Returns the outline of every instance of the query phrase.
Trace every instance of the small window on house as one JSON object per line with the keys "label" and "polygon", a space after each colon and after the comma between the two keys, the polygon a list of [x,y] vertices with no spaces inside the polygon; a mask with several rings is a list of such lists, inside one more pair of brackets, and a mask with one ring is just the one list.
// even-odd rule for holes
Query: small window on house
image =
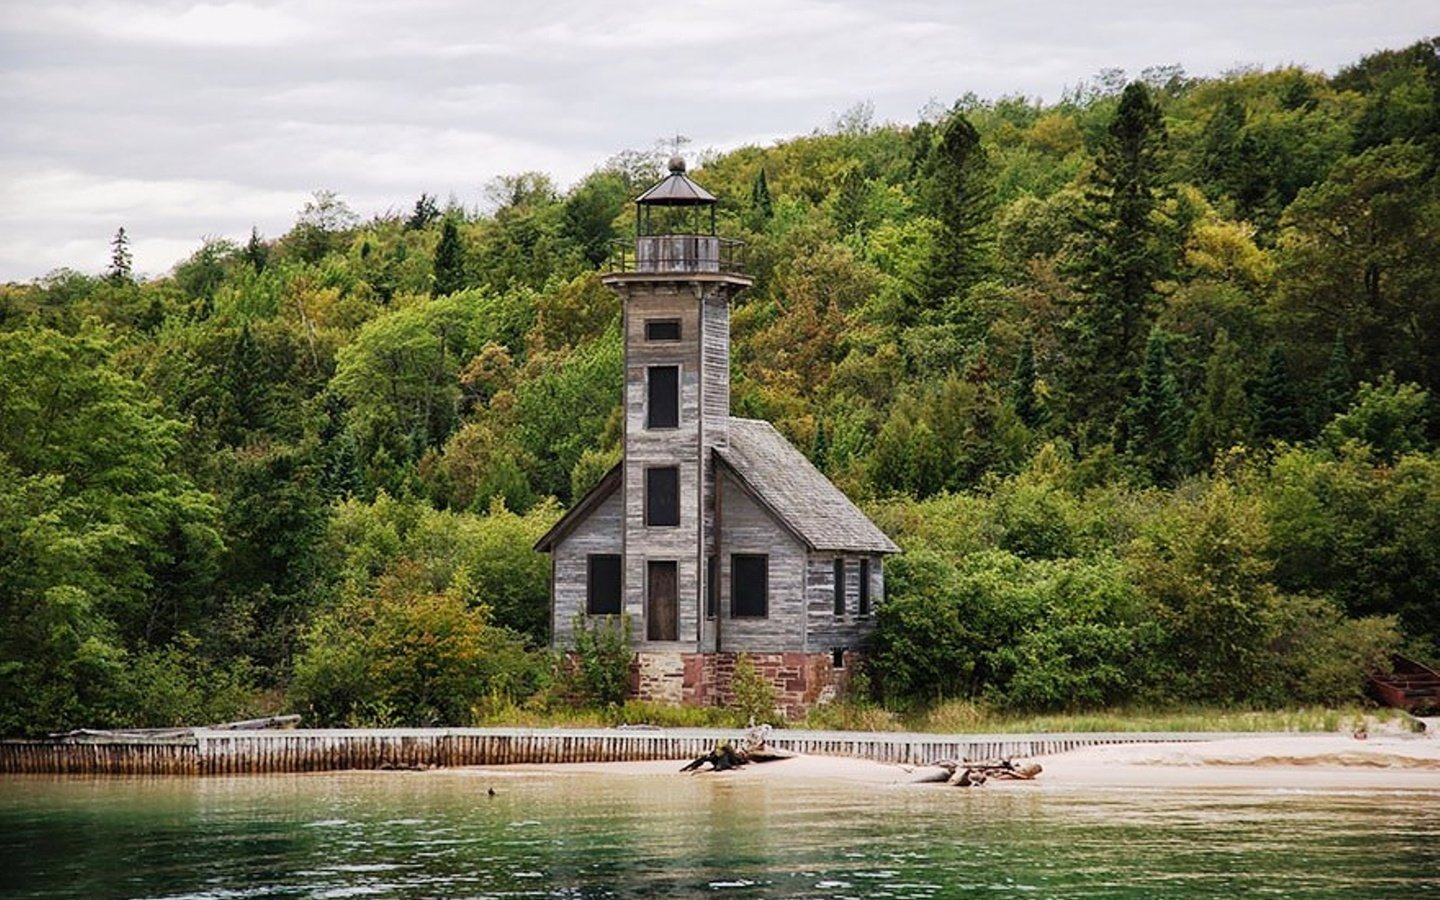
{"label": "small window on house", "polygon": [[706,598],[705,603],[706,617],[712,619],[717,617],[718,613],[719,588],[718,579],[718,562],[717,557],[712,555],[707,558],[706,579]]}
{"label": "small window on house", "polygon": [[649,366],[647,374],[647,412],[646,427],[654,429],[679,427],[679,366]]}
{"label": "small window on house", "polygon": [[646,320],[645,325],[645,340],[650,341],[679,341],[681,337],[681,324],[679,320],[673,319],[665,320]]}
{"label": "small window on house", "polygon": [[843,558],[837,558],[834,562],[834,614],[838,616],[844,615],[846,608],[845,562]]}
{"label": "small window on house", "polygon": [[621,611],[621,559],[620,555],[604,554],[590,554],[587,560],[587,613],[591,615],[618,615]]}
{"label": "small window on house", "polygon": [[768,616],[768,556],[755,554],[733,554],[732,559],[732,594],[731,613],[733,618],[750,617],[762,618]]}
{"label": "small window on house", "polygon": [[832,650],[832,668],[837,669],[842,669],[846,666],[844,657],[845,651],[843,648],[836,648]]}
{"label": "small window on house", "polygon": [[870,581],[870,559],[861,559],[859,573],[859,588],[858,615],[865,616],[870,615],[870,592],[871,588]]}
{"label": "small window on house", "polygon": [[679,467],[657,467],[646,469],[645,498],[645,525],[650,526],[678,526],[680,521],[679,510]]}

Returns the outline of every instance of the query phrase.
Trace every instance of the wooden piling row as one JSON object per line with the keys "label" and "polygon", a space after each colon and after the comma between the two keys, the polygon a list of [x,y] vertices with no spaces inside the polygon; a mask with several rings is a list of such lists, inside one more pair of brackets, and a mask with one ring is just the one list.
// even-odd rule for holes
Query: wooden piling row
{"label": "wooden piling row", "polygon": [[[634,731],[618,729],[433,729],[238,731],[196,729],[188,735],[159,738],[91,734],[72,738],[0,741],[0,774],[40,773],[120,775],[217,775],[369,769],[413,769],[456,766],[692,759],[712,750],[719,742],[739,739],[740,732],[715,729]],[[802,754],[855,757],[896,764],[921,765],[943,759],[963,761],[1044,756],[1095,744],[1212,740],[1232,734],[1093,734],[945,736],[925,734],[776,731],[770,733],[769,746]]]}

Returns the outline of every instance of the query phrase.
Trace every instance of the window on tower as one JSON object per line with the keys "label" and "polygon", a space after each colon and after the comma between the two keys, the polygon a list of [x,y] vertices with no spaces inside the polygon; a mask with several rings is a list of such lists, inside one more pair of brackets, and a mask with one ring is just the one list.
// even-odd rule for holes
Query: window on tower
{"label": "window on tower", "polygon": [[679,424],[679,367],[674,365],[649,367],[647,374],[647,410],[646,427],[651,429],[666,428],[676,428]]}
{"label": "window on tower", "polygon": [[645,321],[645,340],[655,342],[672,342],[681,340],[681,322],[677,319],[656,319]]}
{"label": "window on tower", "polygon": [[650,526],[678,526],[680,517],[679,486],[679,467],[656,467],[646,469],[645,496],[645,525]]}

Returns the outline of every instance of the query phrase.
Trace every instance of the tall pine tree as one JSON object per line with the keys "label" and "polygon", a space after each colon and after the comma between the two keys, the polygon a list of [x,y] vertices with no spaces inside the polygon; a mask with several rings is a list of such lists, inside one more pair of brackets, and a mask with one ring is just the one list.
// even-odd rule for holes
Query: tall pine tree
{"label": "tall pine tree", "polygon": [[1205,382],[1198,407],[1191,421],[1187,441],[1190,459],[1196,467],[1204,468],[1212,461],[1216,453],[1247,442],[1252,429],[1251,408],[1244,387],[1245,378],[1240,350],[1223,328],[1216,333],[1206,367]]}
{"label": "tall pine tree", "polygon": [[1033,428],[1041,423],[1044,411],[1036,397],[1037,377],[1034,356],[1034,340],[1027,338],[1022,345],[1010,386],[1010,400],[1017,417],[1028,427]]}
{"label": "tall pine tree", "polygon": [[464,260],[464,252],[455,218],[452,214],[444,219],[441,236],[434,257],[434,278],[432,296],[440,297],[455,293],[463,289],[465,285]]}
{"label": "tall pine tree", "polygon": [[1167,133],[1160,110],[1144,84],[1136,81],[1125,88],[1099,150],[1081,221],[1085,250],[1074,268],[1083,296],[1069,324],[1075,338],[1071,391],[1075,405],[1089,418],[1102,420],[1113,417],[1124,397],[1132,395],[1137,387],[1143,345],[1161,302],[1156,283],[1166,276],[1173,265],[1175,238],[1160,212],[1165,185]]}
{"label": "tall pine tree", "polygon": [[761,166],[752,183],[751,196],[751,207],[762,223],[773,217],[773,203],[768,185],[765,169]]}
{"label": "tall pine tree", "polygon": [[1263,439],[1295,442],[1305,437],[1305,414],[1296,396],[1284,355],[1278,345],[1272,345],[1267,355],[1264,369],[1254,387],[1254,415],[1256,436]]}
{"label": "tall pine tree", "polygon": [[940,225],[928,269],[930,302],[938,307],[946,298],[963,297],[967,290],[992,272],[994,243],[993,221],[995,201],[986,152],[981,144],[979,133],[965,116],[957,111],[951,115],[941,130],[937,144],[927,160],[931,178],[931,207]]}
{"label": "tall pine tree", "polygon": [[1157,484],[1169,483],[1178,473],[1185,428],[1185,413],[1176,379],[1170,369],[1166,335],[1157,327],[1150,332],[1138,388],[1123,412],[1118,443],[1135,465]]}
{"label": "tall pine tree", "polygon": [[111,243],[111,261],[107,276],[108,280],[115,284],[127,284],[133,281],[132,265],[132,256],[129,246],[129,239],[123,226],[118,228]]}
{"label": "tall pine tree", "polygon": [[1347,408],[1353,395],[1354,383],[1352,372],[1349,348],[1342,333],[1337,331],[1317,400],[1316,418],[1319,423],[1323,424]]}

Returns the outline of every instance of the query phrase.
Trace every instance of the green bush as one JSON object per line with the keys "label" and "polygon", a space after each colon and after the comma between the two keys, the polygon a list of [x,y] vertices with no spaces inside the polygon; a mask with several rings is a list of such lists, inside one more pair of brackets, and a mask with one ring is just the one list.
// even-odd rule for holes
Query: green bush
{"label": "green bush", "polygon": [[142,653],[127,661],[116,683],[117,700],[116,723],[131,727],[171,727],[204,725],[246,718],[259,713],[252,669],[248,660],[241,659],[226,665],[217,664],[196,653],[198,641],[183,634],[175,644]]}
{"label": "green bush", "polygon": [[318,617],[305,636],[305,647],[297,658],[291,689],[293,701],[317,723],[362,726],[403,725],[466,725],[475,719],[479,708],[527,698],[541,688],[547,668],[543,655],[526,649],[524,639],[511,630],[491,624],[489,608],[466,603],[467,587],[462,581],[444,592],[436,592],[423,566],[406,561],[378,580],[374,592],[349,592],[333,610]]}
{"label": "green bush", "polygon": [[1025,560],[999,550],[972,555],[959,567],[929,552],[909,553],[887,569],[890,595],[878,618],[872,670],[885,700],[906,705],[950,698],[986,698],[1000,704],[1029,709],[1070,709],[1123,702],[1143,691],[1155,666],[1154,651],[1160,636],[1119,562],[1105,556],[1092,560]]}
{"label": "green bush", "polygon": [[734,707],[749,724],[771,723],[777,720],[777,698],[774,686],[760,674],[750,654],[742,653],[737,657],[732,678],[732,689],[735,699]]}
{"label": "green bush", "polygon": [[631,624],[628,616],[588,618],[582,614],[576,616],[573,624],[575,660],[572,674],[575,691],[584,701],[597,706],[608,707],[623,704],[630,688],[630,672],[634,654],[631,648]]}

